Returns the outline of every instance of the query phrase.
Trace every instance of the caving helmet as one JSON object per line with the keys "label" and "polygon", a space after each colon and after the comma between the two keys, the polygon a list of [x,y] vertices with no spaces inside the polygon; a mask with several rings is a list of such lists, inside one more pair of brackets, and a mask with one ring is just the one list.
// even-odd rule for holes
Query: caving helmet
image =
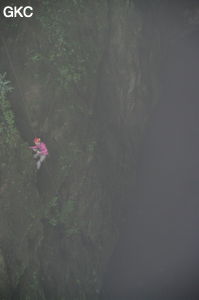
{"label": "caving helmet", "polygon": [[37,137],[34,138],[34,143],[37,144],[35,143],[40,143],[41,141],[41,139]]}

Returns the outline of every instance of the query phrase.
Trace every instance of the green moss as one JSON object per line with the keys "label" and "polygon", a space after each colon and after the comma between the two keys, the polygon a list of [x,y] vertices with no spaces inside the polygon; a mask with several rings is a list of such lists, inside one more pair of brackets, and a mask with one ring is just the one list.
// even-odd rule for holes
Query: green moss
{"label": "green moss", "polygon": [[4,73],[5,74],[0,74],[0,134],[5,135],[5,142],[10,145],[16,145],[17,129],[16,131],[14,116],[7,98],[8,93],[14,89],[10,86],[10,82],[6,79],[6,74]]}

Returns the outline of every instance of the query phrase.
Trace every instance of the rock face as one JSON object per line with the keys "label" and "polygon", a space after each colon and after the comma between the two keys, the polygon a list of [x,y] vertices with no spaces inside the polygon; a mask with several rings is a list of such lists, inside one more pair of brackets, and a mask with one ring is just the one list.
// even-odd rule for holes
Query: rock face
{"label": "rock face", "polygon": [[[150,126],[147,128],[138,163],[137,181],[135,197],[129,207],[128,219],[120,238],[119,244],[111,260],[109,270],[104,288],[103,300],[122,299],[128,300],[133,299],[143,300],[148,299],[158,300],[163,299],[175,300],[180,299],[198,299],[198,246],[198,235],[199,205],[197,200],[199,195],[198,186],[198,155],[199,143],[197,138],[199,125],[198,120],[199,104],[198,99],[199,91],[197,81],[199,69],[198,58],[198,25],[194,27],[189,23],[190,19],[184,17],[193,14],[194,3],[183,3],[178,10],[173,10],[174,15],[171,19],[172,25],[176,20],[175,32],[167,31],[166,27],[167,23],[166,18],[169,14],[171,8],[176,9],[175,5],[159,7],[158,14],[159,33],[165,32],[164,38],[168,43],[164,59],[160,65],[162,69],[159,86],[159,101],[151,118]],[[184,32],[180,33],[180,27]]]}
{"label": "rock face", "polygon": [[[28,153],[27,146],[21,139],[18,131],[15,126],[13,114],[7,99],[9,90],[9,84],[3,75],[1,81],[0,109],[1,113],[0,123],[1,129],[1,147],[0,162],[1,186],[0,190],[1,208],[0,216],[1,222],[0,240],[1,256],[1,295],[2,299],[11,299],[18,289],[22,279],[24,283],[30,285],[33,279],[33,274],[38,270],[37,261],[37,252],[42,236],[42,228],[40,223],[41,211],[43,206],[36,187],[36,181],[34,169],[31,160],[31,154]],[[30,291],[27,286],[27,298],[30,292],[35,298],[37,294],[37,286]],[[20,298],[24,300],[23,291],[19,291]],[[26,281],[29,276],[29,282]]]}
{"label": "rock face", "polygon": [[[196,29],[198,25],[197,5],[193,2],[173,3],[173,24],[168,22],[167,16],[171,13],[169,1],[151,1],[150,5],[147,1],[60,1],[52,4],[48,1],[41,1],[37,4],[31,3],[36,8],[34,18],[28,20],[16,19],[14,24],[11,20],[1,19],[1,25],[4,29],[0,51],[1,73],[7,72],[7,76],[1,78],[0,94],[0,206],[0,296],[6,300],[31,300],[98,299],[108,262],[118,239],[120,229],[124,224],[128,209],[135,202],[136,163],[144,131],[152,111],[159,98],[159,85],[161,81],[161,71],[172,43],[179,37]],[[47,144],[50,155],[40,171],[36,172],[34,162],[28,148],[34,136],[40,136]],[[14,90],[9,91],[7,78]],[[167,26],[176,30],[168,30]]]}
{"label": "rock face", "polygon": [[0,295],[2,299],[6,299],[10,297],[10,287],[9,283],[8,274],[6,269],[6,265],[2,252],[0,255],[0,289],[1,293]]}

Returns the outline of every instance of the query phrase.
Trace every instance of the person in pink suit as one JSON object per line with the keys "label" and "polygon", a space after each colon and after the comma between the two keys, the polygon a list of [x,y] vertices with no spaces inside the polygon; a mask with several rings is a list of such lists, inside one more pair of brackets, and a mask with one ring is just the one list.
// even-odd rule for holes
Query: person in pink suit
{"label": "person in pink suit", "polygon": [[39,158],[38,159],[36,165],[37,166],[37,170],[39,170],[43,161],[45,160],[48,154],[48,150],[45,143],[41,142],[41,139],[37,137],[35,138],[34,139],[35,146],[31,146],[30,148],[37,153],[34,156],[35,159]]}

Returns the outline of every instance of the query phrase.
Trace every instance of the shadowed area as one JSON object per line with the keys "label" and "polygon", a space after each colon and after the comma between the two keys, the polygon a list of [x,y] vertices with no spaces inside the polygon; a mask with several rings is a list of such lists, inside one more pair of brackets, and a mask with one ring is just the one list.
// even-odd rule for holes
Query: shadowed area
{"label": "shadowed area", "polygon": [[138,166],[138,186],[136,200],[136,204],[132,203],[127,224],[117,250],[113,256],[107,276],[107,282],[103,299],[119,299],[152,300],[165,299],[169,300],[184,299],[199,299],[199,294],[197,289],[199,270],[199,133],[199,62],[198,58],[199,48],[199,36],[197,31],[172,46],[162,71],[162,85],[160,89],[160,102],[152,118],[151,125],[145,137]]}

